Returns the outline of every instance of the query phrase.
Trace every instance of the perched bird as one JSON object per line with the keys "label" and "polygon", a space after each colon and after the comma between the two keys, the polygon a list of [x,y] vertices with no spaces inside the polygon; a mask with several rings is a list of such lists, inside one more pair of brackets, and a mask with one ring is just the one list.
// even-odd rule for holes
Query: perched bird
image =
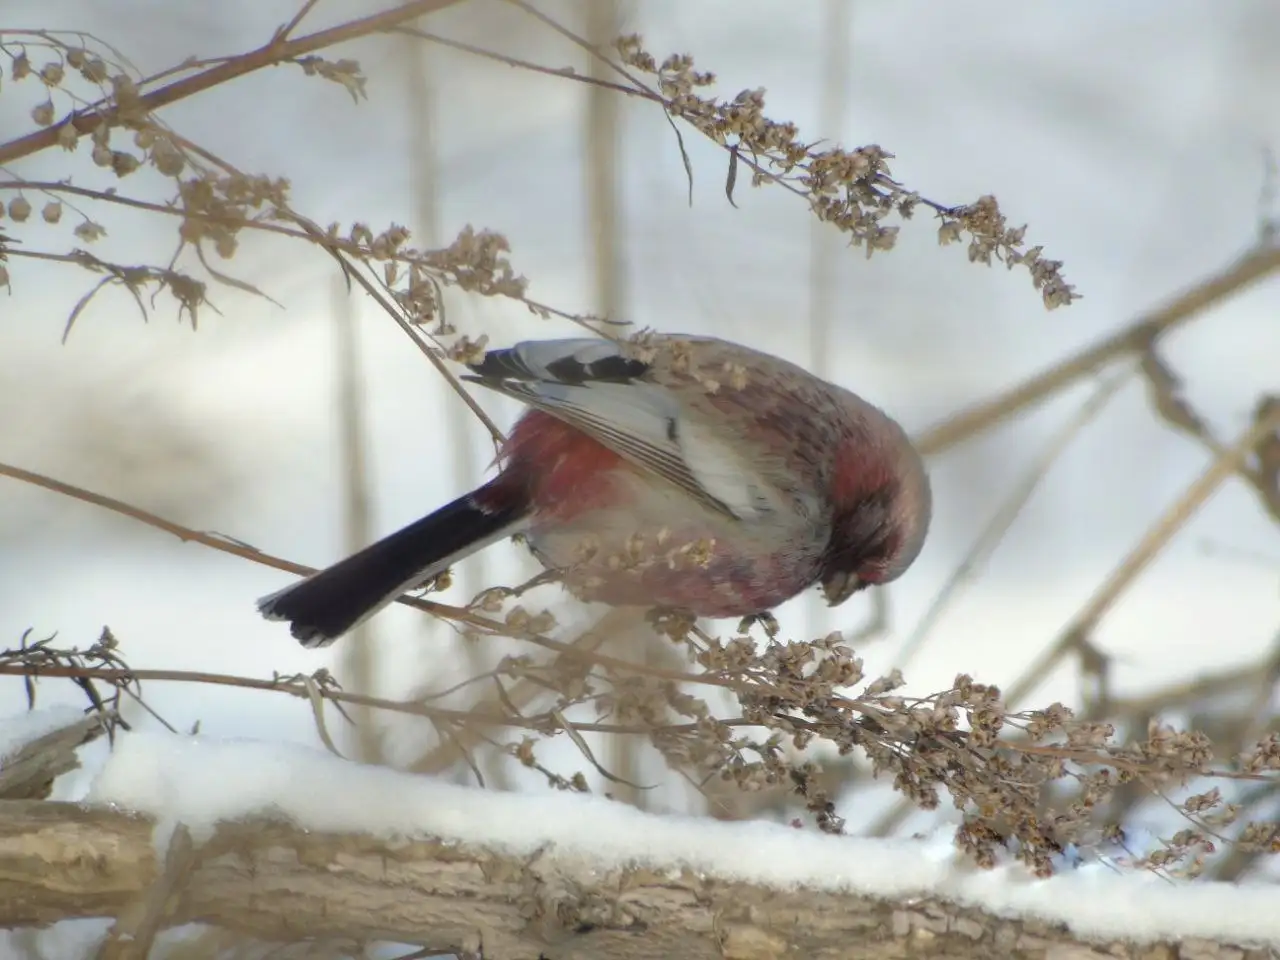
{"label": "perched bird", "polygon": [[498,476],[474,491],[322,571],[258,601],[266,618],[289,621],[303,646],[324,647],[405,592],[442,573],[449,565],[500,539],[519,533],[544,565],[558,571],[571,592],[586,600],[677,609],[705,618],[759,615],[816,583],[834,607],[865,586],[891,582],[910,566],[922,548],[931,516],[931,490],[921,459],[898,424],[872,404],[779,358],[714,338],[652,334],[621,343],[595,339],[529,341],[490,352],[463,377],[527,404],[500,453]]}

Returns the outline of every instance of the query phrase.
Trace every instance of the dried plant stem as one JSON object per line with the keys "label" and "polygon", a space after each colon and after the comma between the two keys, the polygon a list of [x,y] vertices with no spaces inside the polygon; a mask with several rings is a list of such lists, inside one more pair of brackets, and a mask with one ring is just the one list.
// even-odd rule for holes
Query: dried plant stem
{"label": "dried plant stem", "polygon": [[[810,222],[809,253],[809,369],[814,375],[828,379],[839,298],[840,263],[847,252],[842,238],[833,233],[821,219],[814,217]],[[822,56],[818,111],[820,128],[834,139],[844,127],[848,110],[851,68],[851,23],[854,0],[826,0],[822,33]],[[828,632],[833,613],[814,592],[804,602],[806,631],[809,636],[821,636]]]}
{"label": "dried plant stem", "polygon": [[[281,31],[266,45],[140,96],[135,108],[145,112],[150,112],[267,67],[278,65],[336,44],[390,29],[400,24],[453,5],[459,0],[412,0],[396,7],[292,40],[283,39],[286,31]],[[61,127],[68,122],[81,134],[87,134],[102,122],[112,123],[118,114],[114,107],[97,105],[78,111],[65,121],[36,131],[26,136],[0,144],[0,164],[6,164],[57,145]]]}
{"label": "dried plant stem", "polygon": [[1134,374],[1131,370],[1104,382],[1052,439],[1009,496],[992,517],[969,551],[936,595],[897,655],[896,666],[903,671],[925,645],[930,633],[952,601],[1004,538],[1048,472],[1085,426],[1092,422]]}
{"label": "dried plant stem", "polygon": [[[1119,597],[1172,537],[1226,479],[1237,472],[1260,441],[1280,427],[1280,409],[1274,415],[1257,423],[1219,457],[1211,465],[1155,523],[1069,625],[1035,662],[1005,693],[1004,701],[1012,708],[1029,694],[1066,656],[1087,642],[1088,634]],[[871,836],[889,836],[918,808],[909,798],[902,798],[872,823],[868,830]]]}
{"label": "dried plant stem", "polygon": [[318,0],[306,0],[292,18],[278,31],[274,38],[276,42],[284,42],[292,32],[298,27],[301,22],[312,10],[318,2]]}
{"label": "dried plant stem", "polygon": [[[334,703],[423,717],[440,723],[493,725],[545,731],[557,727],[553,716],[546,714],[523,717],[510,713],[433,706],[420,700],[393,700],[319,685],[310,677],[285,677],[266,679],[201,671],[36,665],[25,663],[0,663],[0,676],[32,677],[81,678],[113,683],[171,682],[222,686],[282,693],[304,699],[316,696]],[[619,734],[648,734],[652,728],[637,724],[574,722],[571,727],[580,732]],[[664,729],[679,732],[695,729],[693,724],[674,724]],[[746,720],[733,718],[723,721],[731,726],[752,726]]]}
{"label": "dried plant stem", "polygon": [[[656,728],[648,724],[565,721],[563,710],[556,709],[526,717],[507,712],[486,712],[474,709],[463,710],[432,706],[420,700],[392,700],[355,693],[320,684],[314,676],[294,676],[265,679],[200,671],[153,669],[141,669],[0,662],[0,676],[78,678],[114,683],[174,682],[212,685],[275,692],[306,699],[318,698],[336,703],[371,707],[397,713],[424,717],[440,723],[492,725],[554,733],[560,730],[617,735],[652,735],[656,729],[672,734],[696,732],[700,723],[672,723]],[[1024,740],[996,739],[990,747],[1035,756],[1059,758],[1081,764],[1103,765],[1142,772],[1141,763],[1094,750],[1054,744],[1034,744]],[[1271,773],[1251,773],[1225,769],[1202,770],[1202,776],[1227,780],[1265,782],[1275,779]],[[739,716],[715,721],[730,728],[757,728],[759,722]],[[702,682],[719,685],[717,678],[703,677]]]}
{"label": "dried plant stem", "polygon": [[[196,531],[115,499],[20,468],[0,462],[0,476],[5,476],[103,508],[172,534],[182,540],[192,542],[273,568],[303,576],[316,572],[315,568],[292,562],[223,536]],[[596,652],[579,651],[570,643],[535,634],[518,634],[517,639],[559,653],[582,656],[599,666],[646,675],[670,681],[732,686],[731,680],[653,666],[647,666]],[[411,596],[401,596],[397,602],[417,610],[472,627],[487,634],[509,636],[510,632],[504,624],[475,613],[469,609]]]}
{"label": "dried plant stem", "polygon": [[[1216,672],[1179,681],[1142,695],[1130,698],[1112,698],[1107,705],[1107,716],[1118,722],[1125,723],[1137,717],[1151,716],[1161,711],[1184,709],[1256,684],[1259,678],[1266,676],[1272,665],[1272,654],[1260,660]],[[1086,719],[1104,719],[1096,709],[1084,715]]]}
{"label": "dried plant stem", "polygon": [[[336,402],[343,487],[342,507],[345,551],[352,554],[370,543],[373,538],[364,415],[364,386],[361,371],[356,311],[347,285],[336,277],[333,291],[335,364],[338,375]],[[375,629],[367,621],[353,629],[351,639],[342,649],[342,675],[347,686],[364,693],[375,692],[378,648]],[[354,716],[359,760],[371,763],[381,762],[383,754],[381,738],[371,710],[360,707]]]}
{"label": "dried plant stem", "polygon": [[[617,318],[624,314],[625,248],[622,199],[619,193],[623,101],[602,84],[585,87],[585,105],[581,129],[584,164],[583,186],[586,211],[586,245],[590,255],[594,295],[592,309],[599,316]],[[643,807],[645,792],[633,786],[640,778],[640,757],[633,738],[616,737],[606,745],[608,767],[619,778],[614,794],[620,801]],[[622,29],[621,0],[581,0],[580,7],[586,40],[596,49],[606,49]],[[662,651],[654,648],[657,638],[649,632],[629,651],[644,663],[659,663]],[[609,70],[598,57],[590,57],[589,75],[604,81]],[[597,629],[579,638],[590,642],[594,634],[597,645],[607,639],[607,634]]]}
{"label": "dried plant stem", "polygon": [[607,80],[597,76],[577,73],[566,67],[551,67],[429,32],[413,26],[398,26],[390,32],[402,34],[509,66],[514,69],[521,69],[557,78],[599,87],[621,94],[646,100],[662,105],[666,102],[655,92]]}
{"label": "dried plant stem", "polygon": [[[478,744],[483,737],[474,724],[468,724],[415,761],[409,768],[414,772],[428,774],[441,773],[463,759],[467,751]],[[538,697],[549,692],[544,684],[527,677],[517,680],[505,689],[501,697],[495,694],[471,705],[470,709],[490,712],[505,704],[509,708],[522,710],[532,705]],[[633,613],[625,610],[613,609],[606,612],[594,625],[577,636],[572,642],[574,650],[572,656],[594,652],[621,629]],[[548,670],[553,672],[566,666],[572,655],[562,653],[548,665]]]}
{"label": "dried plant stem", "polygon": [[[409,322],[401,311],[352,259],[345,245],[328,234],[317,223],[290,209],[279,211],[302,229],[307,238],[330,254],[337,263],[348,281],[354,281],[390,317],[426,358],[445,381],[489,432],[496,447],[500,447],[504,438],[503,433],[461,383],[436,350],[424,338],[417,326]],[[232,175],[243,178],[245,174],[231,163],[190,141],[171,133],[171,139]],[[525,300],[532,309],[538,306],[532,301]]]}
{"label": "dried plant stem", "polygon": [[311,568],[263,553],[238,542],[193,530],[111,497],[94,493],[85,489],[30,471],[8,464],[0,463],[0,476],[5,476],[73,498],[139,521],[173,535],[184,541],[193,541],[285,571],[305,575],[315,571]]}
{"label": "dried plant stem", "polygon": [[1147,566],[1229,477],[1238,471],[1261,441],[1280,428],[1280,408],[1255,424],[1209,466],[1147,531],[1115,570],[1089,600],[1059,637],[1006,691],[1006,703],[1013,707],[1026,697],[1060,661],[1083,641]]}
{"label": "dried plant stem", "polygon": [[1157,338],[1239,291],[1280,269],[1280,246],[1268,245],[1253,250],[1220,273],[1203,281],[1114,335],[1034,376],[1006,393],[968,409],[926,430],[914,440],[918,448],[927,455],[939,453],[984,432],[1013,415],[1044,400],[1125,356],[1140,354]]}

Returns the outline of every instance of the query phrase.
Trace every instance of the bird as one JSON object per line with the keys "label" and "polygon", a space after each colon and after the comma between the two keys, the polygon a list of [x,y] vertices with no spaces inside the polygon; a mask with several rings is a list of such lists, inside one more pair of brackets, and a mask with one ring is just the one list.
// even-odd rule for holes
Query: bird
{"label": "bird", "polygon": [[616,606],[640,605],[709,618],[763,617],[784,601],[817,584],[831,607],[867,587],[889,583],[906,572],[923,548],[932,513],[932,491],[923,460],[898,422],[862,397],[769,353],[714,337],[647,331],[626,339],[580,338],[529,340],[471,357],[462,379],[519,401],[526,407],[500,448],[494,479],[352,555],[257,601],[268,620],[286,621],[303,647],[325,647],[408,591],[428,584],[462,558],[516,534],[575,597]]}

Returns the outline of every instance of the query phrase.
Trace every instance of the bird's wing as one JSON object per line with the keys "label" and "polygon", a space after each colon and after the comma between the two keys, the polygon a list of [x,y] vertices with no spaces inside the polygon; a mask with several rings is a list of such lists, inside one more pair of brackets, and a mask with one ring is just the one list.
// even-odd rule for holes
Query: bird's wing
{"label": "bird's wing", "polygon": [[483,361],[471,366],[472,374],[462,377],[544,411],[577,428],[630,461],[670,481],[696,499],[725,514],[743,520],[756,520],[778,508],[776,497],[759,471],[703,418],[690,415],[675,391],[644,378],[650,367],[607,340],[579,339],[522,342],[508,349],[490,350]]}

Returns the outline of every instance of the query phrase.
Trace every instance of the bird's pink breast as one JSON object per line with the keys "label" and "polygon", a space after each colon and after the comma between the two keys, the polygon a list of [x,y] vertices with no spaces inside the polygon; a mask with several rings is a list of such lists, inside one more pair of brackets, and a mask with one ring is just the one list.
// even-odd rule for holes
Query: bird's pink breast
{"label": "bird's pink breast", "polygon": [[595,589],[578,591],[584,598],[614,605],[631,604],[660,606],[685,609],[703,617],[741,617],[770,610],[805,589],[816,579],[805,566],[777,556],[745,556],[737,553],[729,545],[715,551],[705,567],[689,569],[652,568],[642,573],[638,580],[622,575],[606,576]]}
{"label": "bird's pink breast", "polygon": [[567,570],[566,583],[581,598],[616,605],[639,605],[683,608],[706,617],[737,617],[765,611],[790,598],[817,580],[820,545],[803,532],[749,524],[708,509],[668,482],[639,469],[581,431],[535,409],[524,415],[514,428],[504,451],[505,476],[525,489],[533,507],[528,542],[545,565]]}

